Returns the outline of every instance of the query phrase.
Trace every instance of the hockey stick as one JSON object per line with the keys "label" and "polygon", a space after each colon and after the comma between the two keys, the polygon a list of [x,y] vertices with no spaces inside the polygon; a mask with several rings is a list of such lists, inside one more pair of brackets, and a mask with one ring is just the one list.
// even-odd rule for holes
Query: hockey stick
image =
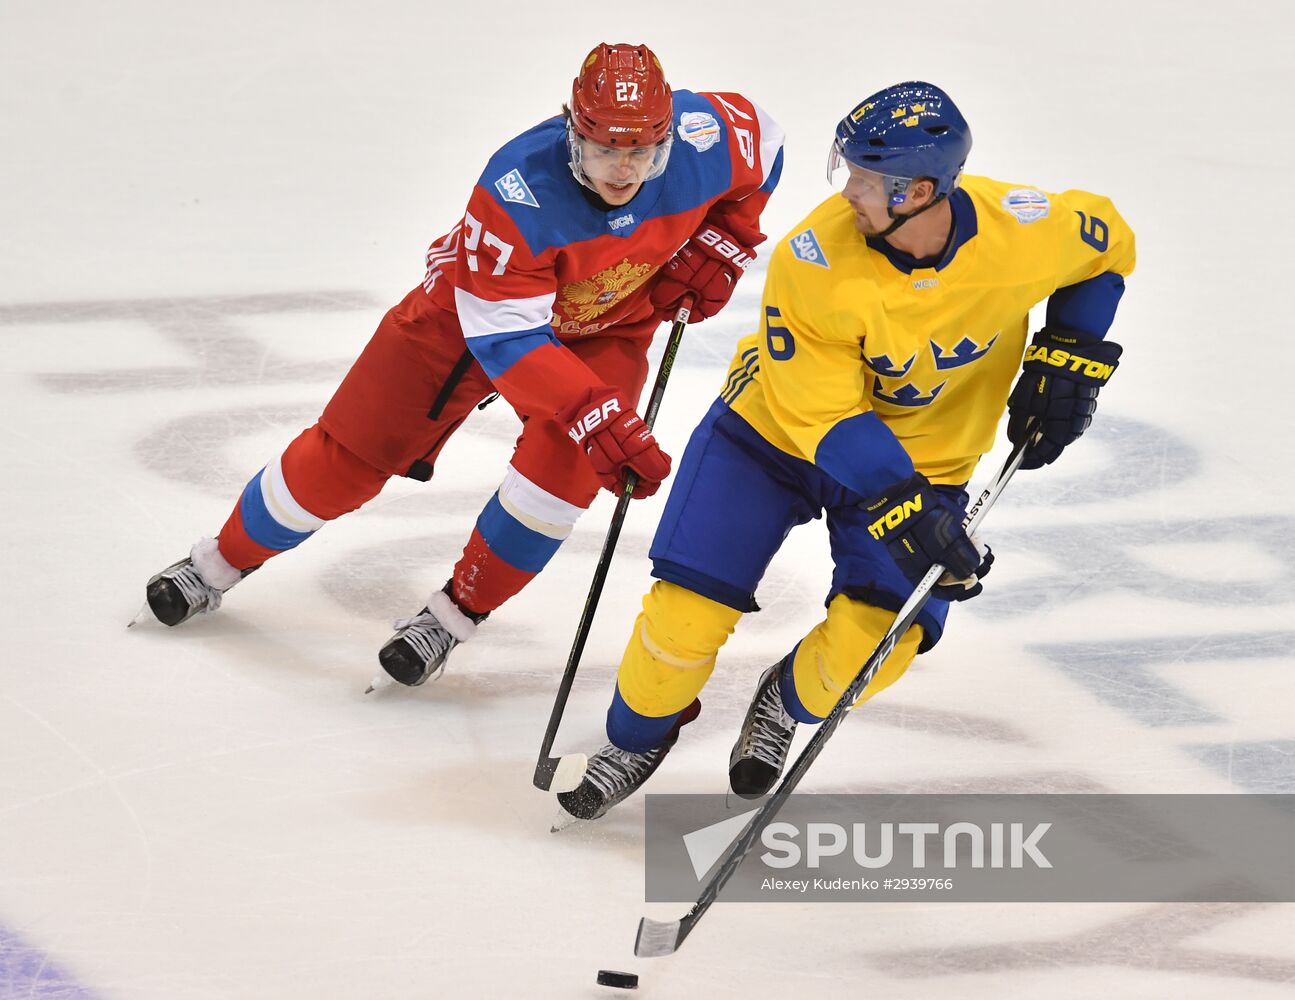
{"label": "hockey stick", "polygon": [[[771,795],[757,811],[738,839],[734,842],[690,909],[681,919],[665,922],[642,918],[636,935],[635,954],[640,957],[659,957],[676,951],[711,905],[723,887],[752,850],[759,835],[778,813],[851,707],[918,615],[944,571],[943,565],[935,564],[930,568],[897,614],[893,624]],[[1021,463],[1026,444],[1033,435],[1027,432],[1021,444],[1015,447],[993,480],[988,484],[968,511],[963,523],[968,535],[975,531]]]}
{"label": "hockey stick", "polygon": [[[631,497],[638,481],[637,475],[631,470],[627,475],[608,529],[601,554],[581,616],[539,753],[533,779],[534,786],[542,790],[569,791],[578,786],[587,767],[587,756],[579,753],[553,757],[551,752],[606,579]],[[693,296],[685,297],[675,316],[644,417],[645,426],[650,430],[655,422],[693,303]]]}

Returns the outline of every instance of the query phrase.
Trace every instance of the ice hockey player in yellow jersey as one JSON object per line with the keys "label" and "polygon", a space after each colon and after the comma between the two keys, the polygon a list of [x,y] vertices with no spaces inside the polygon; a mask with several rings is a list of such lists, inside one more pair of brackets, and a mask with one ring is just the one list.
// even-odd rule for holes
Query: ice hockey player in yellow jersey
{"label": "ice hockey player in yellow jersey", "polygon": [[[886,88],[861,102],[839,123],[829,160],[829,178],[845,167],[845,183],[778,244],[771,256],[757,331],[742,340],[719,398],[691,437],[650,550],[655,578],[626,647],[607,719],[608,745],[593,755],[581,786],[558,797],[565,810],[584,819],[601,815],[642,785],[700,709],[698,697],[740,615],[754,610],[757,583],[791,528],[825,514],[834,563],[825,619],[761,677],[730,759],[730,785],[741,796],[767,793],[783,770],[796,725],[824,719],[882,637],[917,582],[935,562],[950,570],[863,694],[864,701],[892,683],[941,637],[950,601],[977,596],[994,556],[964,533],[965,486],[981,456],[990,450],[1005,407],[1010,439],[1019,442],[1031,417],[1039,421],[1021,467],[1029,469],[1054,462],[1089,426],[1099,392],[1117,368],[1121,348],[1106,337],[1135,258],[1134,235],[1108,199],[1081,191],[1055,192],[961,174],[972,141],[969,126],[948,95],[932,84],[912,82]],[[1046,299],[1046,323],[1029,339],[1029,310]]]}

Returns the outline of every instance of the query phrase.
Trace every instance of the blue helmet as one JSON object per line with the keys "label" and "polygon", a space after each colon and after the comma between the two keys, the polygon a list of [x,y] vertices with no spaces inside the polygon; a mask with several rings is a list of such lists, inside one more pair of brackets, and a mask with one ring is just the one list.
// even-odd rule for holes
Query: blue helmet
{"label": "blue helmet", "polygon": [[829,178],[841,159],[856,166],[886,176],[892,203],[902,204],[909,181],[923,176],[935,179],[937,200],[953,190],[973,143],[969,125],[949,96],[938,87],[920,81],[910,81],[883,89],[857,105],[837,126],[828,168]]}

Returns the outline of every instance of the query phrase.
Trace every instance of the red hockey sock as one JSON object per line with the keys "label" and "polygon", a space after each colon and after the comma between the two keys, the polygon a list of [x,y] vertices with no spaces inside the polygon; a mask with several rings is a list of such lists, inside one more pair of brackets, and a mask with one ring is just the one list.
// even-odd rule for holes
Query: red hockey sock
{"label": "red hockey sock", "polygon": [[475,527],[463,553],[454,569],[452,595],[456,603],[465,610],[477,614],[484,614],[495,610],[524,588],[538,574],[517,569],[493,552]]}

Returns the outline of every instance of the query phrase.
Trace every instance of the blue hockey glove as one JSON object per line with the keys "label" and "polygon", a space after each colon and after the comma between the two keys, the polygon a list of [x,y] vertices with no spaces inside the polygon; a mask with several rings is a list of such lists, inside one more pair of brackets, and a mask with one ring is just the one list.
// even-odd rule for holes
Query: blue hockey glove
{"label": "blue hockey glove", "polygon": [[1025,353],[1021,374],[1009,397],[1008,437],[1014,445],[1021,443],[1029,417],[1039,417],[1039,430],[1025,451],[1021,468],[1032,469],[1054,462],[1066,447],[1080,437],[1091,422],[1099,391],[1116,369],[1122,349],[1118,344],[1066,329],[1046,327],[1036,333]]}
{"label": "blue hockey glove", "polygon": [[900,570],[916,586],[934,563],[942,564],[947,570],[931,593],[934,597],[951,601],[967,600],[978,595],[984,589],[979,579],[987,574],[993,561],[992,552],[986,547],[982,551],[962,528],[962,513],[935,490],[925,476],[918,474],[864,503],[864,507],[874,518],[868,525],[869,534],[884,544]]}

